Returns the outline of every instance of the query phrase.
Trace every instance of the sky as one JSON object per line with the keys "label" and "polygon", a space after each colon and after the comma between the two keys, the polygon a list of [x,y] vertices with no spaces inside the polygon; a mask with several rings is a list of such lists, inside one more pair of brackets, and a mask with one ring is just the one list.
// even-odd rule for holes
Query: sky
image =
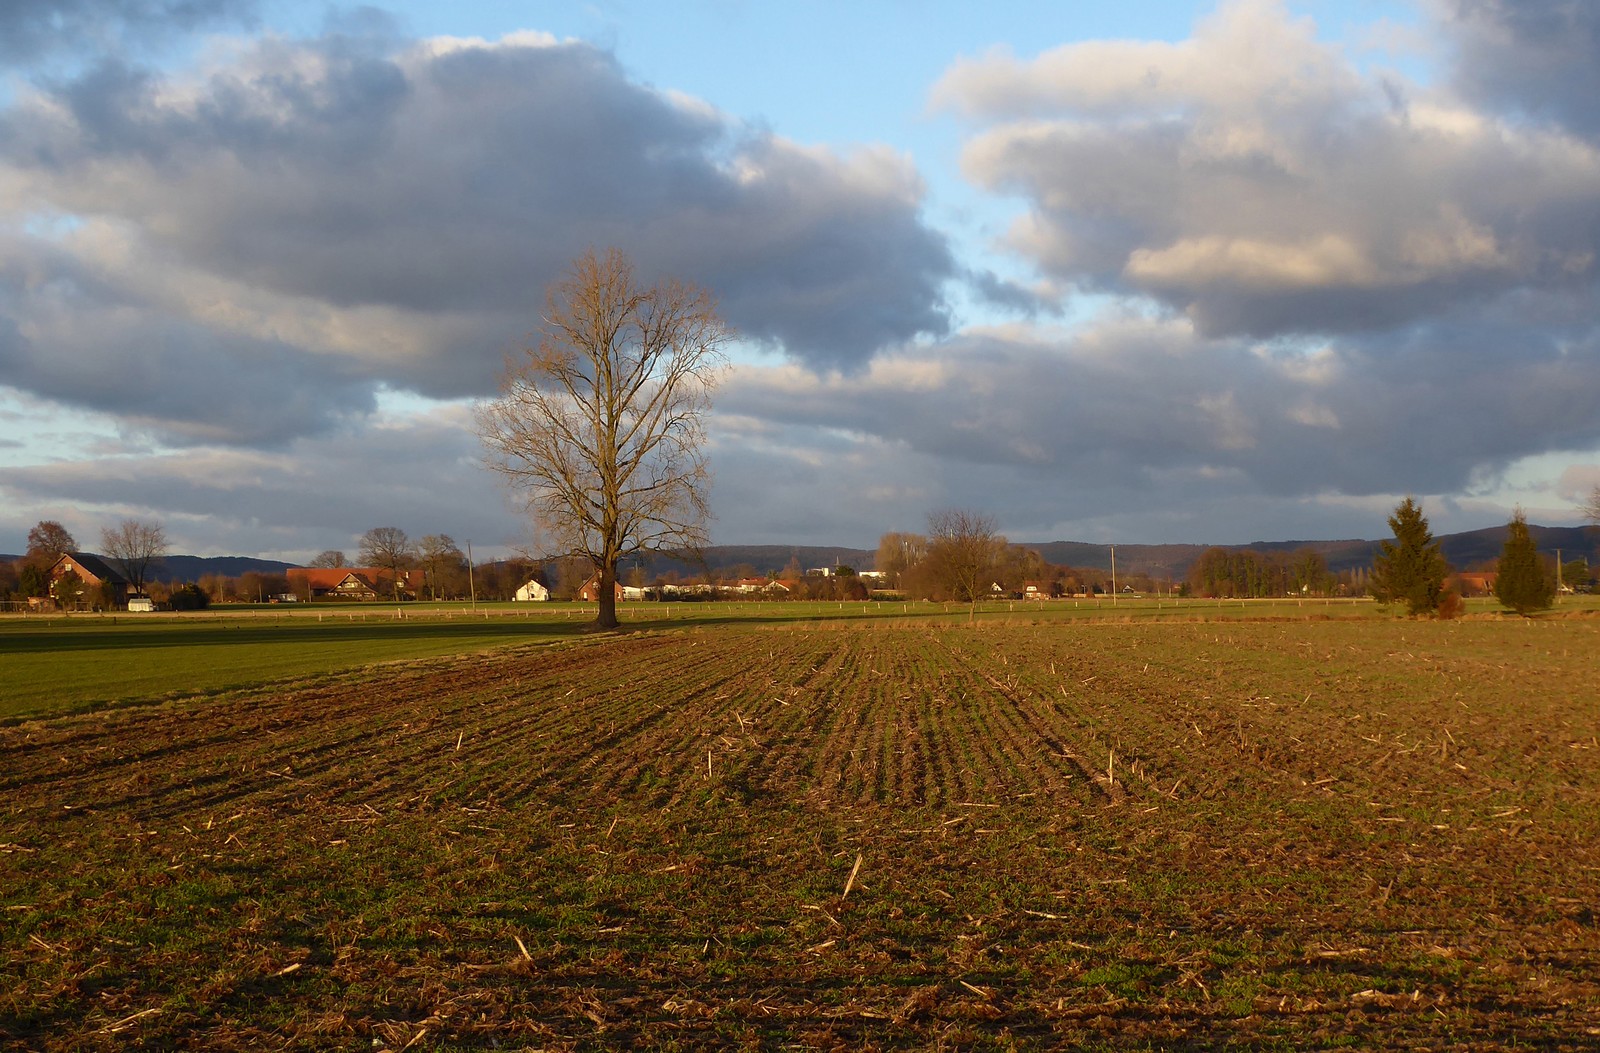
{"label": "sky", "polygon": [[1214,544],[1387,536],[1386,517],[1406,494],[1419,497],[1436,534],[1499,525],[1521,506],[1533,523],[1571,526],[1600,469],[1600,6],[1585,0],[1170,0],[1119,5],[1085,2],[423,2],[338,6],[294,0],[32,0],[0,6],[0,551],[21,551],[35,522],[58,519],[92,550],[102,528],[131,517],[163,524],[174,552],[303,560],[381,525],[472,541],[480,557],[533,543],[524,517],[484,463],[472,407],[493,394],[506,358],[534,337],[547,290],[586,249],[621,248],[644,279],[678,277],[709,288],[738,337],[709,422],[714,544],[874,546],[884,531],[918,531],[939,508],[981,510],[1012,540]]}

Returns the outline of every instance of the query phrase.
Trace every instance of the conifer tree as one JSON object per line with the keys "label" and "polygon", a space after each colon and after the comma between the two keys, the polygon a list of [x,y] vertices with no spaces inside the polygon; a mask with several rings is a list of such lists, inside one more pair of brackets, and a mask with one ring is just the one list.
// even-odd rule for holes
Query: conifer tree
{"label": "conifer tree", "polygon": [[1523,616],[1552,606],[1555,586],[1539,557],[1535,543],[1528,529],[1524,513],[1518,507],[1509,526],[1498,568],[1494,591],[1500,603]]}
{"label": "conifer tree", "polygon": [[1372,578],[1372,593],[1382,603],[1405,603],[1412,616],[1433,612],[1438,605],[1448,567],[1417,502],[1408,496],[1387,520],[1396,540],[1381,542],[1379,554],[1375,557]]}

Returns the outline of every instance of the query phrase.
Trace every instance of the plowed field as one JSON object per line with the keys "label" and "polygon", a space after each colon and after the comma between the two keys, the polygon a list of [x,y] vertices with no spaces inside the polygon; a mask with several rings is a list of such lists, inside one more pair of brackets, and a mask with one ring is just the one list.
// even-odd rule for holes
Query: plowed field
{"label": "plowed field", "polygon": [[648,632],[464,659],[440,659],[274,689],[0,727],[0,1045],[26,1049],[949,1048],[1597,1048],[1600,1034],[1600,619],[1361,622],[758,627],[737,625]]}

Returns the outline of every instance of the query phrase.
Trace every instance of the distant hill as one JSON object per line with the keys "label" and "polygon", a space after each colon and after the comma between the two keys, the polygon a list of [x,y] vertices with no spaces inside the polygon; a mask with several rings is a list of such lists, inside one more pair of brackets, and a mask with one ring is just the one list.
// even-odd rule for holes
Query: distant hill
{"label": "distant hill", "polygon": [[[758,575],[776,575],[794,563],[804,570],[845,564],[858,570],[874,569],[876,550],[835,546],[751,545],[707,547],[698,560],[656,554],[638,558],[637,564],[649,578],[670,573],[692,578],[710,572],[724,575],[747,568]],[[1118,572],[1172,579],[1183,578],[1192,564],[1209,548],[1290,552],[1307,548],[1322,554],[1333,572],[1370,567],[1380,543],[1370,539],[1266,541],[1220,546],[1192,544],[1116,545]],[[197,581],[205,575],[236,577],[247,572],[280,574],[296,564],[244,556],[201,557],[171,554],[155,565],[151,580],[177,583]],[[1444,555],[1454,569],[1466,569],[1499,558],[1507,527],[1502,525],[1438,537]],[[1590,527],[1529,526],[1540,552],[1552,554],[1559,550],[1565,560],[1586,557],[1592,564],[1600,563],[1600,530]],[[1111,560],[1109,545],[1053,540],[1041,543],[1019,542],[1053,564],[1109,571]],[[0,562],[18,561],[19,555],[0,555]],[[636,565],[631,559],[621,568],[624,575]]]}
{"label": "distant hill", "polygon": [[155,564],[149,578],[153,580],[174,583],[195,582],[207,575],[237,577],[245,573],[282,574],[289,568],[298,565],[281,561],[239,556],[201,557],[185,555],[168,555]]}
{"label": "distant hill", "polygon": [[[1553,554],[1559,550],[1564,561],[1585,557],[1592,564],[1600,563],[1600,530],[1590,527],[1547,527],[1530,524],[1529,531],[1541,553]],[[1477,563],[1498,559],[1504,544],[1507,526],[1503,525],[1470,532],[1451,535],[1441,539],[1441,547],[1447,559],[1457,569],[1465,569]]]}
{"label": "distant hill", "polygon": [[[1273,551],[1290,552],[1308,548],[1321,554],[1333,572],[1370,567],[1381,543],[1371,539],[1265,541],[1217,546],[1195,544],[1115,545],[1118,572],[1174,579],[1185,577],[1190,566],[1208,549]],[[714,546],[705,550],[705,567],[722,572],[745,564],[760,573],[775,573],[795,558],[803,569],[844,563],[860,570],[873,569],[876,550],[796,546]],[[1506,525],[1438,537],[1444,557],[1457,570],[1499,558],[1507,529]],[[1548,527],[1529,525],[1540,552],[1554,554],[1558,549],[1566,560],[1583,557],[1600,564],[1600,530],[1588,527]],[[1053,564],[1109,571],[1112,555],[1108,545],[1065,541],[1019,542]],[[658,557],[643,563],[647,574],[663,573],[670,568],[684,574],[704,573],[704,567]]]}
{"label": "distant hill", "polygon": [[[1373,541],[1348,539],[1327,541],[1294,540],[1217,546],[1189,544],[1145,545],[1116,545],[1117,568],[1122,572],[1147,574],[1159,578],[1182,578],[1203,553],[1214,547],[1230,551],[1259,551],[1292,552],[1308,548],[1322,554],[1333,572],[1370,565],[1380,543]],[[1037,545],[1025,544],[1051,563],[1108,571],[1112,560],[1108,545],[1073,542],[1051,542]]]}
{"label": "distant hill", "polygon": [[[1381,542],[1373,540],[1320,540],[1259,541],[1241,545],[1116,545],[1117,568],[1127,573],[1146,573],[1156,577],[1181,578],[1204,551],[1215,546],[1231,552],[1248,550],[1286,552],[1308,549],[1321,553],[1333,573],[1371,566]],[[1454,569],[1465,569],[1499,557],[1508,527],[1502,525],[1473,531],[1439,536],[1441,551]],[[1600,531],[1587,527],[1548,527],[1529,525],[1540,552],[1552,554],[1559,550],[1565,560],[1586,556],[1592,563],[1600,563]],[[1070,542],[1052,542],[1024,547],[1035,548],[1048,562],[1104,570],[1110,567],[1109,546]]]}
{"label": "distant hill", "polygon": [[[178,584],[196,582],[203,576],[237,577],[251,571],[267,574],[282,574],[286,569],[298,565],[280,561],[241,556],[199,557],[187,555],[169,555],[153,563],[147,576],[148,580]],[[0,563],[19,561],[23,556],[0,554]],[[99,556],[112,567],[118,566],[115,562],[104,556]]]}

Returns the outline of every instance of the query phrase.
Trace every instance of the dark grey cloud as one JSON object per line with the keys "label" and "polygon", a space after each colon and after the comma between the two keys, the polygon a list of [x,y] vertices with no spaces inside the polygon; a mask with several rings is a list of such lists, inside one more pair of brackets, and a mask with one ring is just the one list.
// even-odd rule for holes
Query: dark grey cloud
{"label": "dark grey cloud", "polygon": [[[1156,494],[1175,508],[1217,507],[1229,500],[1294,505],[1408,493],[1470,493],[1522,458],[1549,451],[1600,446],[1600,326],[1585,317],[1569,325],[1537,326],[1549,303],[1531,298],[1483,306],[1380,337],[1363,336],[1316,344],[1203,337],[1182,321],[1133,315],[1050,336],[1023,328],[960,337],[915,358],[908,355],[879,362],[863,384],[813,382],[797,374],[753,374],[737,379],[720,402],[723,412],[779,430],[785,440],[762,442],[758,426],[738,447],[779,451],[794,437],[782,429],[812,428],[860,454],[873,449],[881,481],[919,480],[918,491],[886,497],[936,508],[940,494],[960,493],[977,505],[1025,518],[1028,505],[1070,511],[1085,501],[1123,510],[1146,503],[1138,494]],[[822,480],[847,466],[837,452],[822,450],[795,460],[795,471],[815,464]],[[896,474],[906,462],[921,466],[910,477]],[[1278,528],[1265,524],[1254,537],[1274,536]]]}
{"label": "dark grey cloud", "polygon": [[127,430],[181,445],[204,443],[281,445],[298,435],[326,432],[338,423],[370,412],[374,405],[372,384],[338,357],[314,354],[278,341],[214,329],[153,302],[131,288],[117,288],[67,253],[23,239],[0,239],[0,376],[7,386],[61,403],[114,414]]}
{"label": "dark grey cloud", "polygon": [[1062,306],[1057,298],[1050,293],[1027,287],[1013,280],[1003,278],[988,270],[973,270],[966,275],[967,283],[981,300],[993,306],[1030,318],[1046,315],[1060,315]]}
{"label": "dark grey cloud", "polygon": [[297,439],[281,450],[209,449],[176,454],[138,454],[37,466],[0,468],[0,535],[22,537],[39,518],[59,518],[79,537],[94,537],[99,528],[132,513],[163,522],[176,550],[203,554],[247,553],[295,560],[331,547],[353,551],[360,534],[377,525],[397,525],[411,534],[449,533],[462,545],[471,538],[479,554],[520,544],[523,524],[503,499],[491,474],[478,468],[480,450],[462,411],[415,419],[385,419],[375,427],[336,436]]}
{"label": "dark grey cloud", "polygon": [[119,50],[162,39],[170,34],[189,32],[209,26],[248,23],[260,6],[256,0],[8,0],[0,5],[0,64],[30,66],[64,52]]}
{"label": "dark grey cloud", "polygon": [[[846,153],[808,148],[734,124],[711,108],[630,82],[610,54],[585,44],[526,39],[493,45],[455,42],[408,45],[341,32],[308,43],[266,39],[224,65],[182,80],[109,62],[0,116],[0,167],[36,211],[69,215],[116,230],[142,252],[217,284],[216,295],[246,302],[258,320],[250,336],[274,330],[272,315],[325,315],[321,332],[287,340],[314,354],[338,353],[369,379],[444,397],[489,392],[506,349],[535,327],[545,288],[587,247],[621,246],[645,278],[669,274],[708,285],[739,332],[818,368],[856,369],[882,347],[949,327],[941,286],[956,271],[946,240],[921,222],[921,182],[909,160],[877,147]],[[384,346],[384,332],[404,328],[412,335],[404,351]],[[221,311],[177,321],[216,331]],[[380,322],[366,347],[351,333],[374,318]]]}
{"label": "dark grey cloud", "polygon": [[1466,97],[1501,110],[1555,123],[1593,141],[1600,138],[1600,6],[1589,0],[1439,0],[1437,6],[1458,49],[1454,64],[1454,82]]}
{"label": "dark grey cloud", "polygon": [[1066,46],[1026,62],[1001,53],[956,65],[936,89],[936,100],[983,123],[965,151],[965,169],[981,186],[1022,196],[1029,209],[1008,240],[1060,285],[1148,297],[1189,315],[1204,333],[1252,335],[1379,332],[1418,323],[1454,307],[1529,290],[1587,298],[1600,274],[1600,149],[1553,126],[1501,121],[1457,96],[1360,75],[1333,48],[1316,40],[1313,26],[1265,0],[1227,3],[1180,44],[1092,43]]}

